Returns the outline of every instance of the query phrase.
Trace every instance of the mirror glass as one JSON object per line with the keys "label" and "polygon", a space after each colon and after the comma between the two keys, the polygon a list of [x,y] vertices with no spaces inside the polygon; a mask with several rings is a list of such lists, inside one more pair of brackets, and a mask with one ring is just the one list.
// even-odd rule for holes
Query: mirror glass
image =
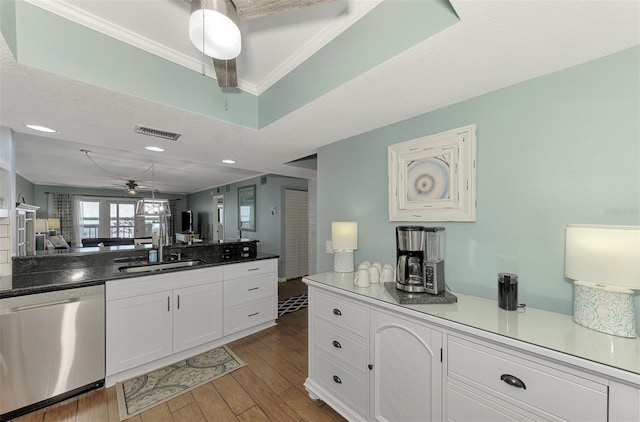
{"label": "mirror glass", "polygon": [[244,187],[238,189],[238,228],[242,231],[256,231],[255,210],[256,212],[256,185]]}

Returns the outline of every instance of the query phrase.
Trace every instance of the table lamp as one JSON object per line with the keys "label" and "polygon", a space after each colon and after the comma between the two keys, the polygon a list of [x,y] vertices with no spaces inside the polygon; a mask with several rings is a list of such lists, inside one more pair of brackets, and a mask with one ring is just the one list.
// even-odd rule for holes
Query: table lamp
{"label": "table lamp", "polygon": [[48,221],[49,234],[54,236],[57,235],[60,229],[60,219],[58,218],[48,218],[47,223]]}
{"label": "table lamp", "polygon": [[618,226],[576,225],[570,224],[566,228],[565,276],[574,280],[574,313],[573,318],[576,323],[591,329],[616,336],[636,338],[633,290],[640,290],[640,226]]}
{"label": "table lamp", "polygon": [[48,235],[49,228],[47,219],[36,219],[35,228],[35,233],[39,233]]}
{"label": "table lamp", "polygon": [[334,272],[354,272],[354,262],[353,251],[357,249],[357,240],[358,222],[332,222],[332,248],[334,252]]}

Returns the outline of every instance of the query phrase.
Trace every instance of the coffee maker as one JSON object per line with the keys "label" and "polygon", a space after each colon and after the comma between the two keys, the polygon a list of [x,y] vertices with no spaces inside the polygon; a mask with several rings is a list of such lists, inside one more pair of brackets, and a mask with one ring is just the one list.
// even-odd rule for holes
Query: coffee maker
{"label": "coffee maker", "polygon": [[396,231],[397,261],[396,282],[396,289],[413,293],[422,293],[439,294],[445,290],[444,275],[444,227],[402,226],[397,226]]}

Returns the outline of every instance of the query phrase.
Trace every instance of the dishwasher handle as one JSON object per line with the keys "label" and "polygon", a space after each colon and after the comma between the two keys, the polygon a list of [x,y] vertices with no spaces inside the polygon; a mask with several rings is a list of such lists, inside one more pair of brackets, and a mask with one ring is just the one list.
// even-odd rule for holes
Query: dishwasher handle
{"label": "dishwasher handle", "polygon": [[77,297],[70,298],[61,300],[42,303],[27,305],[19,306],[7,309],[7,313],[11,313],[23,311],[45,307],[72,303],[81,300]]}

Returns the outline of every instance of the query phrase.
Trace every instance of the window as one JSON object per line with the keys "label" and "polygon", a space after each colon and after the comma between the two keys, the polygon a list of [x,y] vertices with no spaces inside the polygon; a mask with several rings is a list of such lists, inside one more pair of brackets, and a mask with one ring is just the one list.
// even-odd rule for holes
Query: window
{"label": "window", "polygon": [[134,238],[135,222],[135,204],[131,202],[122,203],[120,202],[109,202],[109,222],[110,220],[109,233],[111,238]]}
{"label": "window", "polygon": [[80,238],[95,238],[99,237],[100,215],[100,201],[80,200],[78,203],[79,226],[77,232]]}

